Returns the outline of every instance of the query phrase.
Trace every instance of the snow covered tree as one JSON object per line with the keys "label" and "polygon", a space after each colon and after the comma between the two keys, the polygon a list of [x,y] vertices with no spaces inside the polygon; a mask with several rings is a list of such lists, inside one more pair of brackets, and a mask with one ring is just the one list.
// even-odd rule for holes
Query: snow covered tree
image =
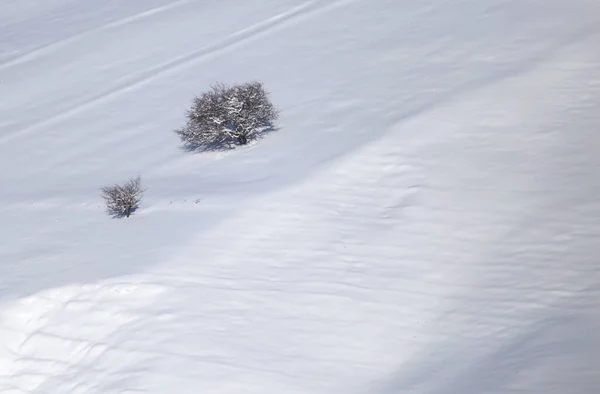
{"label": "snow covered tree", "polygon": [[141,178],[138,176],[121,185],[116,184],[112,186],[102,188],[102,196],[106,202],[107,208],[110,214],[118,217],[129,216],[138,207],[144,192],[141,186]]}
{"label": "snow covered tree", "polygon": [[183,128],[176,131],[183,143],[192,147],[211,148],[235,144],[244,145],[258,133],[272,127],[272,122],[278,118],[278,111],[269,100],[268,95],[261,82],[250,82],[230,87],[220,83],[213,86],[210,90],[195,98],[192,107],[187,113],[187,123]]}

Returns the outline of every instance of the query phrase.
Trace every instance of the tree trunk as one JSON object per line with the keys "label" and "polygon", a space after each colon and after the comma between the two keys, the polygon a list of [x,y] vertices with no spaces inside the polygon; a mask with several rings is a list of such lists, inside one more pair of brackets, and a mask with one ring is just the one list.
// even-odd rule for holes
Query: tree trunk
{"label": "tree trunk", "polygon": [[131,209],[131,207],[129,207],[127,208],[126,217],[128,218],[130,217]]}
{"label": "tree trunk", "polygon": [[242,145],[244,145],[248,143],[247,138],[245,134],[240,134],[238,137],[238,142]]}

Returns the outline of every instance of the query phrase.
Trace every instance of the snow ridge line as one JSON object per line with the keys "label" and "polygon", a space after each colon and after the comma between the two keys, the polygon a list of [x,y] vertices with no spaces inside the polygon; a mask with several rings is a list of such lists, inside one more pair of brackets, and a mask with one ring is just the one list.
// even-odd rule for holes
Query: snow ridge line
{"label": "snow ridge line", "polygon": [[107,102],[150,83],[157,79],[205,60],[231,49],[240,44],[247,42],[274,31],[279,28],[283,28],[300,19],[320,14],[359,0],[339,0],[322,6],[323,0],[311,0],[284,12],[233,33],[222,41],[204,47],[198,50],[157,66],[144,70],[135,77],[109,90],[99,94],[79,104],[68,110],[59,113],[47,119],[33,123],[16,132],[0,137],[0,143],[5,143],[19,137],[27,135],[40,128],[55,124],[74,115],[81,113],[100,104]]}
{"label": "snow ridge line", "polygon": [[118,27],[153,16],[157,14],[171,10],[192,2],[194,0],[178,0],[166,5],[157,7],[113,21],[89,30],[76,34],[72,36],[37,48],[27,53],[7,61],[7,62],[0,64],[0,72],[24,63],[32,61],[41,56],[49,54],[68,45],[82,40],[99,32]]}

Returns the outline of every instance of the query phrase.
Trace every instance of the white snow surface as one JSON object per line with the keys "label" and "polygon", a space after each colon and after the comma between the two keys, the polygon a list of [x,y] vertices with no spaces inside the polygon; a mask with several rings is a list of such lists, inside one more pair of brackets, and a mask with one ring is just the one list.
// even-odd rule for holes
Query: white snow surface
{"label": "white snow surface", "polygon": [[[600,6],[597,0],[105,0],[2,0],[0,4],[0,393],[439,394],[525,393],[588,394],[600,393]],[[225,152],[185,153],[173,130],[183,125],[191,99],[217,81],[233,83],[262,80],[282,114],[276,130],[255,144]],[[106,214],[98,189],[141,173],[147,191],[141,207],[130,219],[112,219]]]}

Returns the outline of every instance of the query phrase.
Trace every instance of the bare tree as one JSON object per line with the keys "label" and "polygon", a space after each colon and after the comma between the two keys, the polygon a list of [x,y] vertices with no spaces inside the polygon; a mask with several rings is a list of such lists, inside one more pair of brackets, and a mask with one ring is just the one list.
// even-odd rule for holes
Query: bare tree
{"label": "bare tree", "polygon": [[119,217],[129,217],[131,213],[137,209],[141,200],[144,191],[141,186],[141,177],[138,176],[121,185],[115,185],[102,188],[102,196],[106,202],[107,208],[110,214]]}
{"label": "bare tree", "polygon": [[213,86],[210,90],[195,98],[192,107],[187,113],[187,123],[183,128],[176,131],[183,143],[190,146],[208,148],[234,144],[244,145],[260,131],[270,128],[278,116],[278,111],[269,100],[268,95],[261,82],[251,82],[229,87],[220,83]]}

